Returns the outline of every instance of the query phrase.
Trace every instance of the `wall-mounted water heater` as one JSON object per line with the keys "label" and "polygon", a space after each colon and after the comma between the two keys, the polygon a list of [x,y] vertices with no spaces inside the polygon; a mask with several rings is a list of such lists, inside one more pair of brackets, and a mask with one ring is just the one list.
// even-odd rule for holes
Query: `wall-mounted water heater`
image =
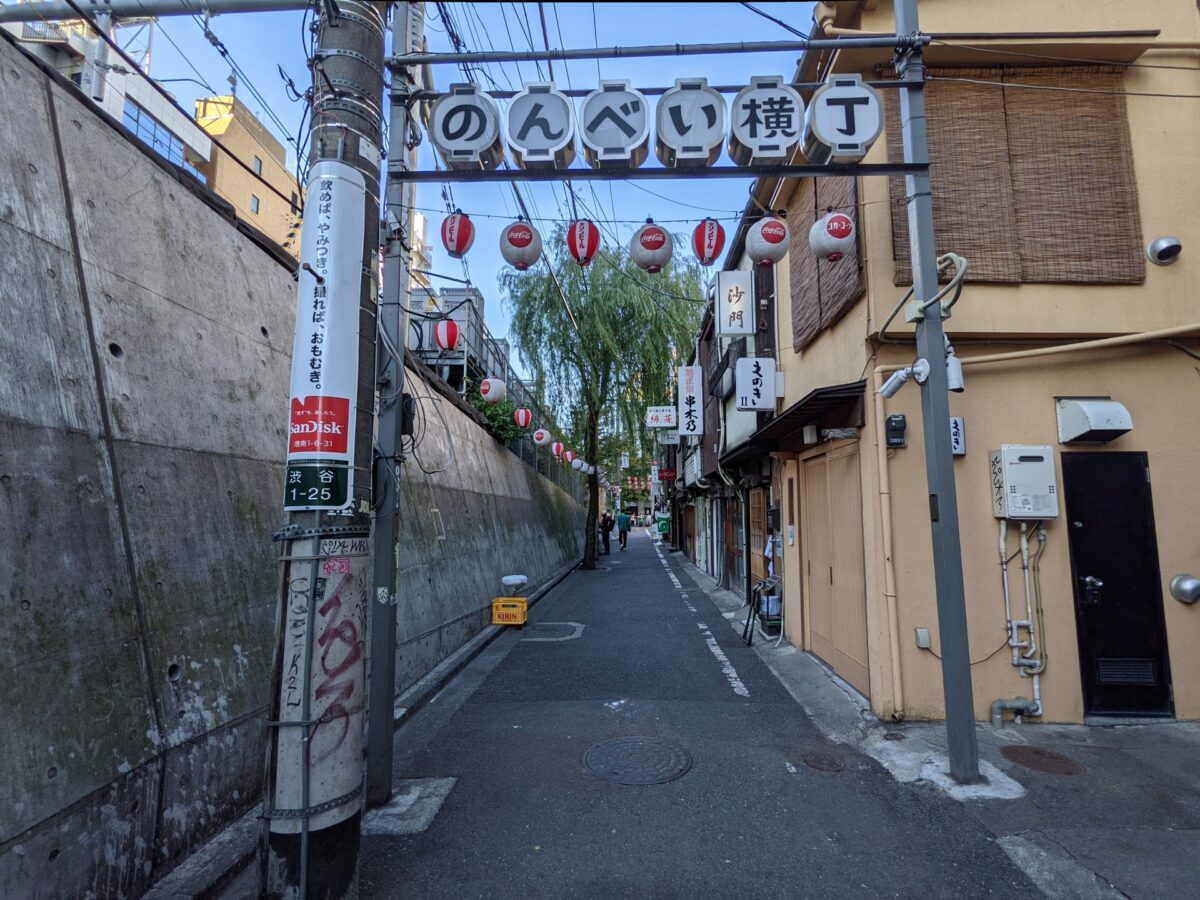
{"label": "wall-mounted water heater", "polygon": [[990,471],[994,517],[1016,520],[1048,520],[1058,517],[1058,497],[1053,452],[1050,446],[1004,445],[989,452]]}

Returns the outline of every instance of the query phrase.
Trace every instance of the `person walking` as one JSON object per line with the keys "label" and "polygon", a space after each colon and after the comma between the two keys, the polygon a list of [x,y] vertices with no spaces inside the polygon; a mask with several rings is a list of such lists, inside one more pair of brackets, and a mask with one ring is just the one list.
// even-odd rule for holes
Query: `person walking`
{"label": "person walking", "polygon": [[623,511],[617,515],[616,520],[620,547],[622,551],[627,550],[627,541],[631,525],[631,517]]}
{"label": "person walking", "polygon": [[602,553],[604,556],[610,554],[610,535],[616,523],[611,515],[606,511],[601,520],[600,527],[603,548]]}

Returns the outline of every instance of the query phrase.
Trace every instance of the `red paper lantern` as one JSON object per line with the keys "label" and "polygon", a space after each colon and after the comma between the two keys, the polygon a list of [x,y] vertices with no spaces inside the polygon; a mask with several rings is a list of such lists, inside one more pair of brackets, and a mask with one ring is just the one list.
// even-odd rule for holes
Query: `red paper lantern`
{"label": "red paper lantern", "polygon": [[514,420],[516,425],[521,428],[526,428],[531,424],[532,418],[532,413],[529,408],[520,407],[514,410]]}
{"label": "red paper lantern", "polygon": [[760,219],[749,228],[745,242],[746,252],[757,265],[772,266],[787,254],[789,245],[789,231],[785,222],[778,218],[771,216]]}
{"label": "red paper lantern", "polygon": [[454,259],[461,259],[469,250],[473,243],[475,235],[475,227],[467,215],[456,209],[454,213],[446,217],[442,223],[441,234],[443,244],[449,256]]}
{"label": "red paper lantern", "polygon": [[693,249],[698,260],[702,266],[711,266],[722,252],[725,241],[725,232],[723,226],[716,220],[712,218],[707,218],[698,224],[693,233]]}
{"label": "red paper lantern", "polygon": [[564,450],[561,455],[562,461],[570,465],[575,459],[575,455],[573,451],[569,450]]}
{"label": "red paper lantern", "polygon": [[542,251],[542,241],[539,233],[532,225],[519,218],[518,221],[507,226],[501,231],[500,248],[503,259],[519,271],[525,271],[539,259]]}
{"label": "red paper lantern", "polygon": [[633,236],[630,246],[630,254],[635,264],[651,274],[658,273],[670,261],[673,250],[673,242],[669,232],[654,223],[652,219],[648,220]]}
{"label": "red paper lantern", "polygon": [[562,442],[554,442],[552,446],[552,452],[556,458],[560,458],[564,452],[565,448]]}
{"label": "red paper lantern", "polygon": [[438,347],[444,352],[456,349],[460,341],[461,333],[459,326],[455,321],[448,319],[442,319],[435,324],[434,331],[434,339]]}
{"label": "red paper lantern", "polygon": [[568,249],[571,255],[580,266],[587,266],[599,249],[600,239],[599,231],[596,225],[589,220],[572,221],[567,230],[567,239]]}

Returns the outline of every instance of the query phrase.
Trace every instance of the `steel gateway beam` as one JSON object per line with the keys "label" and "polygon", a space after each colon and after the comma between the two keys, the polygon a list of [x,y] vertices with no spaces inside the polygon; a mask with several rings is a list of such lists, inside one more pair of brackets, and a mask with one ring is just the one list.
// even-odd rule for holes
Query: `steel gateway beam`
{"label": "steel gateway beam", "polygon": [[106,14],[119,18],[141,18],[152,16],[192,15],[198,13],[218,14],[294,10],[304,9],[311,5],[311,0],[76,0],[78,10],[65,0],[45,0],[24,4],[10,3],[0,7],[0,23],[12,23],[79,19],[79,9],[91,16]]}
{"label": "steel gateway beam", "polygon": [[840,176],[898,176],[928,174],[929,166],[924,163],[868,163],[837,166],[791,165],[726,166],[689,169],[667,168],[529,170],[508,169],[486,170],[428,170],[406,171],[403,176],[406,181],[467,183],[490,182],[542,182],[568,179],[583,181],[606,180],[738,178],[756,177],[794,178]]}

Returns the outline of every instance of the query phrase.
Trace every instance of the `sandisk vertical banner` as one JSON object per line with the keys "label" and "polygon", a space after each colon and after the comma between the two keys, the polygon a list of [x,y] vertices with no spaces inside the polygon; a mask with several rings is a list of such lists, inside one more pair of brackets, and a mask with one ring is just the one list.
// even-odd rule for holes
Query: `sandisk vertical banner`
{"label": "sandisk vertical banner", "polygon": [[353,167],[336,160],[322,160],[315,165],[306,189],[305,218],[302,236],[290,392],[290,421],[284,508],[300,510],[337,510],[349,507],[352,497],[354,443],[359,341],[359,308],[365,221],[365,180]]}

